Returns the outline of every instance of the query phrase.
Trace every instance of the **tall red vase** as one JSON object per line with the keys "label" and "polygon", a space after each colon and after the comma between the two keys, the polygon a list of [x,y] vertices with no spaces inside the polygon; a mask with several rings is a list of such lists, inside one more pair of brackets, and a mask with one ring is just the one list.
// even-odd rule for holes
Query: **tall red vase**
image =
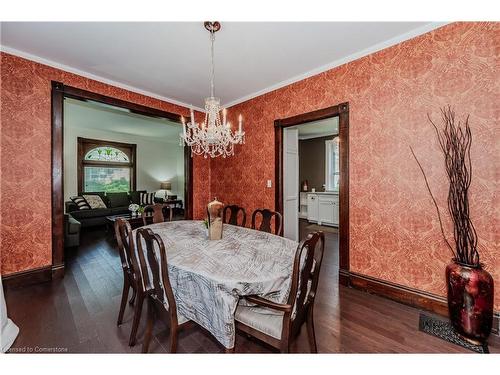
{"label": "tall red vase", "polygon": [[491,331],[492,326],[493,314],[494,285],[492,276],[480,266],[473,267],[456,262],[452,262],[446,268],[447,294],[449,314],[451,322],[456,331],[466,339],[477,344],[485,343]]}

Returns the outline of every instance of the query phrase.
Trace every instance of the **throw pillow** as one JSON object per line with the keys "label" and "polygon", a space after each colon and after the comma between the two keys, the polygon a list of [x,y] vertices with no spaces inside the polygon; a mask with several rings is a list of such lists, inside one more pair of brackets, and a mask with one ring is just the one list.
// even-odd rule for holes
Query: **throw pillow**
{"label": "throw pillow", "polygon": [[87,202],[89,205],[91,209],[106,208],[108,208],[107,207],[100,196],[98,195],[85,195],[84,193],[83,197]]}
{"label": "throw pillow", "polygon": [[129,197],[127,192],[116,192],[112,193],[107,193],[107,196],[109,204],[108,206],[109,208],[128,207],[130,203]]}
{"label": "throw pillow", "polygon": [[154,204],[154,199],[155,193],[141,193],[140,198],[141,205],[150,205]]}
{"label": "throw pillow", "polygon": [[84,197],[80,196],[75,196],[70,198],[78,207],[79,210],[87,210],[91,208],[89,204],[87,202]]}
{"label": "throw pillow", "polygon": [[130,199],[132,203],[140,205],[141,203],[140,199],[140,195],[141,193],[145,193],[148,191],[144,190],[141,190],[143,191],[130,191],[129,193]]}

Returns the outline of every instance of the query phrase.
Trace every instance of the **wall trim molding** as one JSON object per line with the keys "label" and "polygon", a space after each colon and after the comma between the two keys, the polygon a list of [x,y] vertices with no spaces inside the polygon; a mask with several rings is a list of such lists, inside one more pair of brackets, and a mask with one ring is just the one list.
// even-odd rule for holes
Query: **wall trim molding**
{"label": "wall trim molding", "polygon": [[446,298],[430,293],[399,284],[354,272],[349,272],[349,286],[361,290],[387,298],[411,306],[434,312],[440,315],[448,316],[448,310]]}
{"label": "wall trim molding", "polygon": [[[447,298],[420,290],[373,277],[349,271],[341,270],[339,277],[342,285],[347,286],[392,300],[409,306],[428,311],[444,316],[448,317],[448,313]],[[500,327],[500,311],[494,311],[492,334],[499,335]]]}
{"label": "wall trim molding", "polygon": [[55,270],[53,270],[52,266],[46,266],[38,268],[17,272],[2,276],[2,284],[7,288],[14,288],[51,281],[52,279],[52,275]]}
{"label": "wall trim molding", "polygon": [[145,90],[96,75],[92,73],[85,71],[63,64],[26,52],[0,44],[0,51],[9,54],[35,62],[44,65],[48,66],[70,73],[119,88],[142,95],[144,95],[156,99],[187,108],[192,108],[205,114],[205,110],[200,107],[189,104]]}

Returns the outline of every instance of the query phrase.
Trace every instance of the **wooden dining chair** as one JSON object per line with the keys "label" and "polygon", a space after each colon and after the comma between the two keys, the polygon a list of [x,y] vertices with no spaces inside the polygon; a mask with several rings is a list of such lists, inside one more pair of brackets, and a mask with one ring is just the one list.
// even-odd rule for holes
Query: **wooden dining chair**
{"label": "wooden dining chair", "polygon": [[[146,330],[142,350],[143,353],[147,353],[151,339],[153,327],[157,319],[163,321],[170,329],[170,352],[175,354],[177,347],[177,337],[180,330],[188,326],[190,322],[182,316],[178,316],[176,304],[169,278],[166,253],[164,244],[160,236],[156,234],[149,228],[139,228],[136,233],[136,241],[138,245],[138,257],[142,273],[148,294],[148,316]],[[149,268],[151,272],[151,277],[148,271]],[[145,249],[142,247],[145,243]]]}
{"label": "wooden dining chair", "polygon": [[[257,209],[253,212],[252,217],[251,228],[270,233],[273,233],[271,225],[273,217],[275,218],[275,230],[274,234],[281,236],[282,234],[282,215],[278,212],[273,211],[268,209]],[[258,216],[262,216],[260,224],[257,229],[256,224]]]}
{"label": "wooden dining chair", "polygon": [[[245,227],[246,221],[246,213],[244,208],[237,205],[229,205],[224,207],[223,214],[223,223],[225,223],[238,226]],[[241,223],[238,223],[238,217],[240,212],[242,213],[241,218]],[[229,216],[228,214],[229,211]]]}
{"label": "wooden dining chair", "polygon": [[135,245],[131,227],[128,221],[119,217],[115,222],[114,226],[122,267],[124,281],[121,301],[117,324],[118,326],[122,324],[124,312],[126,307],[129,291],[131,288],[133,293],[132,297],[129,302],[131,306],[135,302],[132,328],[129,340],[129,346],[134,346],[136,341],[136,335],[141,316],[143,303],[146,293],[143,287],[141,276],[135,253]]}
{"label": "wooden dining chair", "polygon": [[166,213],[167,209],[169,212],[168,216],[170,221],[172,221],[172,211],[171,206],[158,203],[158,204],[149,205],[144,207],[143,220],[144,225],[154,224],[161,223],[165,221],[165,217],[167,217]]}
{"label": "wooden dining chair", "polygon": [[315,232],[310,234],[299,245],[295,255],[289,296],[286,304],[277,303],[258,296],[249,296],[244,299],[252,305],[239,303],[235,316],[236,328],[278,349],[282,352],[289,352],[291,341],[299,334],[303,323],[307,322],[308,338],[311,352],[317,353],[317,349],[313,319],[315,299],[324,249],[324,232]]}

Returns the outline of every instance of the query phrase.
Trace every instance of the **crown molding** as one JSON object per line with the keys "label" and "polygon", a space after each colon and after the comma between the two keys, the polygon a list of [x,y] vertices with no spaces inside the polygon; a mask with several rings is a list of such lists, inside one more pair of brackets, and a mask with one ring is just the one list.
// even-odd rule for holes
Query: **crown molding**
{"label": "crown molding", "polygon": [[[446,25],[451,22],[431,22],[418,28],[376,44],[368,48],[314,69],[275,84],[222,105],[225,109],[262,95],[329,70],[379,51],[426,33]],[[195,106],[167,97],[132,86],[105,78],[94,74],[35,55],[9,47],[4,45],[0,45],[0,51],[4,52],[75,74],[104,83],[130,91],[174,104],[188,108],[192,108],[203,113],[206,111],[203,108]]]}
{"label": "crown molding", "polygon": [[150,97],[187,108],[193,108],[193,109],[204,113],[206,111],[199,107],[189,104],[167,97],[129,85],[109,79],[63,64],[38,56],[0,44],[0,51],[26,59],[61,70],[71,73],[119,88]]}
{"label": "crown molding", "polygon": [[370,47],[322,66],[267,87],[263,89],[224,104],[222,107],[227,108],[247,101],[254,98],[305,79],[319,74],[345,64],[366,56],[384,49],[395,45],[421,35],[451,23],[452,22],[431,22],[429,23],[405,33],[376,44]]}

